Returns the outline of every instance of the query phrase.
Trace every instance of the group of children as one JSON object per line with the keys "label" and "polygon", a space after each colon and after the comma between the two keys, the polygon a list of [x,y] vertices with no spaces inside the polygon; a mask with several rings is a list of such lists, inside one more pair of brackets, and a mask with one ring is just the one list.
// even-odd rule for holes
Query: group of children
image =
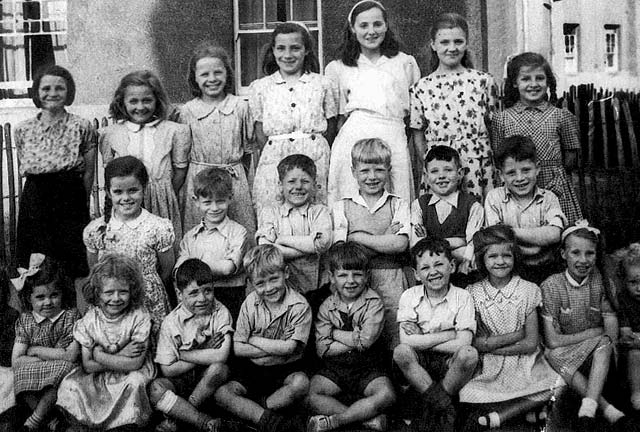
{"label": "group of children", "polygon": [[[418,407],[405,415],[412,430],[455,430],[457,403],[488,404],[517,400],[532,416],[564,382],[583,396],[577,418],[589,428],[599,407],[612,424],[625,416],[601,396],[616,341],[628,355],[631,407],[640,410],[640,378],[633,368],[640,363],[640,323],[634,318],[640,307],[640,246],[632,245],[619,260],[625,287],[618,293],[599,267],[602,252],[600,231],[585,223],[566,169],[574,167],[580,146],[574,116],[555,106],[555,78],[544,57],[530,52],[516,56],[507,67],[505,111],[496,112],[491,75],[471,69],[467,23],[457,13],[437,17],[431,33],[432,73],[422,79],[415,58],[402,52],[389,26],[387,9],[376,0],[362,0],[350,10],[339,55],[321,76],[310,33],[302,23],[277,24],[263,62],[264,77],[251,84],[248,103],[233,94],[233,71],[226,51],[208,42],[197,47],[189,63],[188,83],[194,98],[174,113],[158,78],[150,71],[131,72],[121,80],[108,111],[116,122],[97,133],[90,123],[65,111],[75,96],[75,84],[67,69],[51,65],[34,77],[34,103],[43,111],[15,129],[21,175],[27,177],[20,204],[18,246],[21,277],[15,281],[24,312],[19,317],[5,306],[9,281],[2,279],[3,320],[15,322],[15,334],[2,334],[13,348],[0,369],[3,408],[28,405],[23,428],[30,431],[60,423],[54,405],[72,428],[116,429],[156,424],[159,431],[170,432],[183,421],[205,432],[243,428],[234,418],[263,431],[327,431],[358,423],[371,430],[387,430],[387,410],[398,401],[413,401]],[[89,222],[87,206],[97,149],[104,160],[105,215]],[[90,306],[82,317],[74,307],[71,279],[85,274],[91,270],[81,296]],[[493,427],[508,419],[504,413],[492,412],[478,418],[477,425]],[[415,196],[413,169],[422,175],[419,198]],[[540,348],[539,319],[546,349]],[[258,163],[250,183],[252,159]]]}

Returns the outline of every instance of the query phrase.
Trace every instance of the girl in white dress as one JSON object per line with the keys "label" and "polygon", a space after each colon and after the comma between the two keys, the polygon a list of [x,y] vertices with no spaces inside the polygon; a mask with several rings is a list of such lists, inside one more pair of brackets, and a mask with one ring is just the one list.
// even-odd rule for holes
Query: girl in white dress
{"label": "girl in white dress", "polygon": [[339,88],[339,125],[345,120],[332,147],[329,175],[329,204],[345,197],[357,195],[357,184],[351,173],[350,159],[351,149],[357,140],[369,138],[381,138],[392,148],[392,167],[389,191],[411,203],[413,193],[411,165],[404,121],[409,113],[409,89],[421,76],[415,57],[399,52],[398,43],[389,27],[387,11],[379,1],[364,0],[354,6],[348,16],[340,57],[327,66],[325,73]]}

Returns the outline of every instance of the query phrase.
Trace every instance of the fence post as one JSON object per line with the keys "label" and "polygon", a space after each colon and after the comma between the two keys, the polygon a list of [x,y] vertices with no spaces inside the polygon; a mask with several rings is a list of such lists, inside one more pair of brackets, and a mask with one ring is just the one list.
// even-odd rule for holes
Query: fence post
{"label": "fence post", "polygon": [[[7,233],[5,232],[4,213],[4,198],[5,194],[4,187],[4,182],[2,179],[4,178],[3,171],[3,164],[2,151],[4,144],[4,125],[0,125],[0,199],[0,212],[2,216],[0,219],[0,232],[2,235],[2,246],[0,249],[0,258],[3,263],[7,263],[7,241],[6,243]],[[7,181],[11,181],[10,177]]]}
{"label": "fence post", "polygon": [[[13,157],[13,144],[11,131],[12,127],[8,122],[4,127],[5,147],[7,162],[7,172],[9,192],[9,244],[9,255],[10,259],[9,262],[10,268],[16,268],[17,232],[17,214],[15,182],[16,181]],[[18,184],[21,192],[21,179],[18,173]]]}

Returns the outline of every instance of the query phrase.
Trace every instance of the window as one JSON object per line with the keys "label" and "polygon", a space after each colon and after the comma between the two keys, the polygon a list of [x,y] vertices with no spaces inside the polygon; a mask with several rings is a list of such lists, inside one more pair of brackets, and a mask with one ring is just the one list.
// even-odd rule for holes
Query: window
{"label": "window", "polygon": [[321,0],[234,0],[234,26],[235,50],[236,89],[239,95],[245,93],[250,83],[263,75],[261,68],[263,55],[269,41],[271,32],[279,22],[290,21],[295,21],[303,23],[308,27],[312,36],[315,40],[318,57],[322,65]]}
{"label": "window", "polygon": [[563,25],[564,45],[565,73],[578,73],[578,62],[579,44],[578,34],[579,24],[570,24],[568,23]]}
{"label": "window", "polygon": [[605,25],[605,69],[608,71],[614,72],[619,70],[619,25]]}
{"label": "window", "polygon": [[27,89],[31,87],[33,75],[39,68],[47,64],[66,62],[67,25],[67,0],[0,0],[0,60],[1,64],[0,75],[0,101],[10,99],[28,98]]}

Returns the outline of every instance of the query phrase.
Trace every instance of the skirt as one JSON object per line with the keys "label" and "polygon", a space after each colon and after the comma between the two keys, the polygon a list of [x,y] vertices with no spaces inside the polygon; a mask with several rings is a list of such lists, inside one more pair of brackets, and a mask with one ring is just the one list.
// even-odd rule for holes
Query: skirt
{"label": "skirt", "polygon": [[337,135],[332,147],[329,173],[328,200],[330,205],[344,197],[357,195],[358,191],[357,183],[351,172],[351,151],[355,143],[360,139],[373,138],[380,138],[388,144],[392,151],[391,164],[391,178],[386,190],[403,198],[407,203],[411,203],[413,198],[413,184],[412,171],[407,138],[404,124],[401,120],[382,117],[359,111],[353,111]]}
{"label": "skirt", "polygon": [[60,172],[50,174],[28,175],[20,199],[17,230],[17,255],[18,265],[25,268],[29,267],[29,258],[32,253],[42,253],[59,261],[69,276],[73,278],[86,276],[88,272],[85,248],[82,237],[83,229],[89,222],[89,212],[86,193],[83,180],[83,172]]}
{"label": "skirt", "polygon": [[175,239],[175,245],[174,249],[178,252],[180,242],[182,238],[182,221],[179,203],[172,184],[171,179],[162,179],[158,180],[150,179],[145,192],[144,201],[144,207],[151,213],[171,221],[174,229]]}

